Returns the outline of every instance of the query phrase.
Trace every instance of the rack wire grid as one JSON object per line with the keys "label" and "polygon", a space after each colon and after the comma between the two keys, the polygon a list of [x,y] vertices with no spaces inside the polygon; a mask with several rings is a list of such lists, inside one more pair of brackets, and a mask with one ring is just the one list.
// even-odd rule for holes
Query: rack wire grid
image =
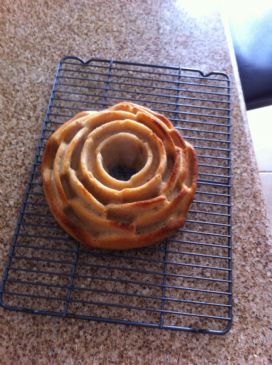
{"label": "rack wire grid", "polygon": [[[225,73],[215,72],[205,74],[198,70],[91,58],[87,63],[76,57],[69,56],[62,59],[58,66],[45,119],[10,250],[4,271],[1,289],[1,305],[6,309],[32,313],[169,329],[218,334],[226,333],[230,329],[232,320],[232,259],[231,236],[231,105],[230,97],[231,87],[229,78]],[[40,172],[41,157],[48,137],[61,124],[82,110],[99,110],[124,100],[136,102],[166,115],[189,142],[193,143],[198,156],[199,173],[197,191],[185,224],[174,237],[159,244],[143,249],[124,251],[91,250],[82,246],[63,231],[55,221],[49,210],[43,193]]]}

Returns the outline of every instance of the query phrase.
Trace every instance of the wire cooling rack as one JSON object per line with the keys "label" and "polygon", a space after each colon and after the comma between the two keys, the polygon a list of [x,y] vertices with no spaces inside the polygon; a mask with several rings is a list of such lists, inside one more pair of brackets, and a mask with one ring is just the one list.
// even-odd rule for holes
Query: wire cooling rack
{"label": "wire cooling rack", "polygon": [[[1,288],[1,305],[7,309],[32,313],[152,327],[218,334],[222,334],[230,330],[232,318],[231,240],[231,161],[230,80],[226,74],[214,72],[205,75],[201,71],[179,67],[171,67],[98,59],[94,59],[84,62],[76,57],[66,57],[61,60],[57,70],[47,112],[33,165],[4,272]],[[61,124],[82,110],[99,110],[123,100],[136,102],[166,115],[189,142],[193,144],[197,152],[199,165],[199,174],[197,192],[184,227],[171,239],[145,249],[113,252],[87,249],[66,234],[57,224],[49,211],[43,192],[40,171],[41,158],[47,138]]]}

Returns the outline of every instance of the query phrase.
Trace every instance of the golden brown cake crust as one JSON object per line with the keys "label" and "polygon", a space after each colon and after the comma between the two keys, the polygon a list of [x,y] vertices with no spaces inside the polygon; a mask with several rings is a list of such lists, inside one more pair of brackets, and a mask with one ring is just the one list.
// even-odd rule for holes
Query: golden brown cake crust
{"label": "golden brown cake crust", "polygon": [[151,110],[135,104],[124,102],[102,111],[81,112],[64,124],[51,135],[46,145],[41,168],[44,192],[51,211],[60,225],[74,238],[89,247],[111,249],[127,249],[147,246],[167,238],[183,225],[196,190],[197,170],[196,154],[193,148],[180,134],[166,117]]}

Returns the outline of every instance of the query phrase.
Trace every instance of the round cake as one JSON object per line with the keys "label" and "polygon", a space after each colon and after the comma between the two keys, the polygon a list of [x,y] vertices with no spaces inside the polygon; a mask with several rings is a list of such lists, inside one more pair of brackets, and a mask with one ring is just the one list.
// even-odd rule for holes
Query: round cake
{"label": "round cake", "polygon": [[135,104],[123,102],[101,111],[88,111],[79,113],[72,119],[65,123],[50,136],[46,145],[41,168],[44,192],[51,211],[59,224],[74,238],[89,247],[121,250],[147,246],[164,239],[176,232],[184,223],[196,190],[197,170],[196,154],[193,148],[180,134],[166,117],[151,110]]}

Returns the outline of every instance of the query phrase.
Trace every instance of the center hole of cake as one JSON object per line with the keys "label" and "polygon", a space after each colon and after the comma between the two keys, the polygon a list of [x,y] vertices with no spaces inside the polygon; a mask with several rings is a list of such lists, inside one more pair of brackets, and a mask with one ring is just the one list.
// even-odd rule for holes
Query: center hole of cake
{"label": "center hole of cake", "polygon": [[128,181],[131,177],[142,169],[146,162],[147,157],[146,153],[146,149],[141,141],[135,136],[129,133],[120,133],[115,136],[111,137],[104,145],[101,150],[101,154],[104,168],[108,173],[110,175],[117,180]]}

